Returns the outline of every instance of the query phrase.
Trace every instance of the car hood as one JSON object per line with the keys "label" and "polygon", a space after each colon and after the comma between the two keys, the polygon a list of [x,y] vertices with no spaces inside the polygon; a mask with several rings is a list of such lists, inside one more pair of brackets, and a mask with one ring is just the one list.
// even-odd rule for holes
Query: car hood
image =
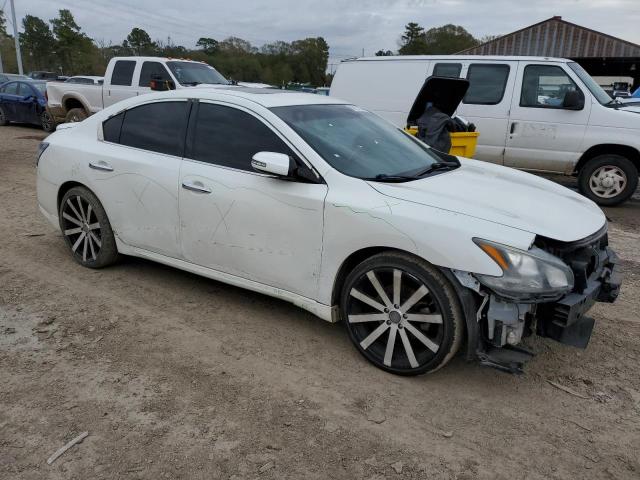
{"label": "car hood", "polygon": [[602,228],[606,221],[604,214],[596,204],[575,192],[545,179],[513,169],[474,160],[461,159],[461,168],[406,183],[391,183],[369,182],[370,186],[383,195],[474,217],[508,226],[560,241],[568,242],[585,238]]}

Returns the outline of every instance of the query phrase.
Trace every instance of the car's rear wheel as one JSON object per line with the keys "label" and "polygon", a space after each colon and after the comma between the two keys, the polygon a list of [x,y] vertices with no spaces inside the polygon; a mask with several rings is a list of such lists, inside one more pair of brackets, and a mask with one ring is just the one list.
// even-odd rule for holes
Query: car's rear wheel
{"label": "car's rear wheel", "polygon": [[374,256],[358,265],[346,278],[341,295],[341,314],[351,339],[360,353],[378,368],[400,375],[416,375],[434,371],[445,365],[458,352],[463,334],[463,314],[457,294],[445,276],[428,262],[400,252],[386,252]]}
{"label": "car's rear wheel", "polygon": [[0,105],[0,126],[5,126],[10,122],[8,122],[6,114],[2,107]]}
{"label": "car's rear wheel", "polygon": [[52,132],[54,131],[56,127],[55,122],[52,116],[49,112],[45,110],[41,113],[40,118],[41,125],[42,129],[46,132]]}
{"label": "car's rear wheel", "polygon": [[605,206],[612,206],[620,204],[632,196],[638,185],[638,170],[631,160],[623,156],[615,154],[603,154],[590,159],[581,169],[579,173],[578,183],[581,193],[600,205]]}
{"label": "car's rear wheel", "polygon": [[87,112],[82,108],[73,108],[68,111],[65,120],[66,123],[71,123],[80,122],[87,118]]}
{"label": "car's rear wheel", "polygon": [[118,254],[114,235],[105,211],[97,197],[88,189],[84,187],[74,187],[65,193],[59,208],[59,220],[62,233],[69,248],[75,260],[82,265],[91,268],[100,268],[112,264],[117,260]]}

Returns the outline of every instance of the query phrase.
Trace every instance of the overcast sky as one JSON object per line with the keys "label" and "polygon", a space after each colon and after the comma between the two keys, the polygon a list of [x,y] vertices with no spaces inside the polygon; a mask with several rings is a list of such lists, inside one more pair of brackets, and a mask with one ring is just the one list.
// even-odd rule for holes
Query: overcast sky
{"label": "overcast sky", "polygon": [[[639,0],[531,0],[524,2],[513,0],[312,0],[208,0],[204,1],[188,0],[15,0],[18,25],[25,13],[51,20],[61,8],[69,8],[84,31],[93,38],[120,43],[133,27],[143,27],[153,39],[166,39],[169,35],[173,42],[192,48],[199,37],[212,37],[219,40],[231,35],[242,37],[257,46],[277,40],[290,41],[311,36],[324,36],[331,48],[331,63],[350,56],[369,55],[380,49],[397,50],[399,38],[407,22],[414,21],[426,28],[452,23],[461,25],[476,37],[491,34],[504,34],[559,14],[566,20],[640,44],[640,13]],[[8,1],[0,0],[0,7],[6,3],[5,12],[9,10]]]}

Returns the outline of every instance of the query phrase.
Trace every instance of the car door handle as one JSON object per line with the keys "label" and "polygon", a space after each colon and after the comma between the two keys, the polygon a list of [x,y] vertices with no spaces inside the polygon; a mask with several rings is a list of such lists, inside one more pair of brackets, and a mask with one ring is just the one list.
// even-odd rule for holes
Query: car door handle
{"label": "car door handle", "polygon": [[183,182],[182,185],[183,188],[192,191],[199,193],[204,193],[209,194],[213,191],[212,190],[204,186],[202,183],[198,182]]}
{"label": "car door handle", "polygon": [[514,134],[517,122],[512,122],[511,125],[510,130],[510,134]]}
{"label": "car door handle", "polygon": [[96,170],[111,172],[114,170],[112,166],[103,161],[101,161],[96,163],[92,162],[89,163],[89,167]]}

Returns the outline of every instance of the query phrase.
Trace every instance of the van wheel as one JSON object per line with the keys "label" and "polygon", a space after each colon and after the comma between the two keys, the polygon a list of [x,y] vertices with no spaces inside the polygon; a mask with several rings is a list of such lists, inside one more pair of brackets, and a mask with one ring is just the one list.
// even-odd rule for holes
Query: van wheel
{"label": "van wheel", "polygon": [[579,173],[578,183],[580,192],[598,204],[604,206],[612,206],[620,204],[630,198],[636,190],[638,183],[638,170],[631,160],[623,156],[615,154],[603,154],[590,159],[581,169]]}
{"label": "van wheel", "polygon": [[85,119],[87,118],[87,114],[83,108],[72,108],[67,114],[65,120],[65,122],[70,123],[80,122]]}
{"label": "van wheel", "polygon": [[378,368],[400,375],[415,375],[436,371],[447,363],[459,350],[464,331],[463,314],[458,297],[453,287],[440,271],[425,261],[401,252],[386,252],[374,256],[362,262],[348,275],[342,288],[340,310],[350,338],[360,353]]}

